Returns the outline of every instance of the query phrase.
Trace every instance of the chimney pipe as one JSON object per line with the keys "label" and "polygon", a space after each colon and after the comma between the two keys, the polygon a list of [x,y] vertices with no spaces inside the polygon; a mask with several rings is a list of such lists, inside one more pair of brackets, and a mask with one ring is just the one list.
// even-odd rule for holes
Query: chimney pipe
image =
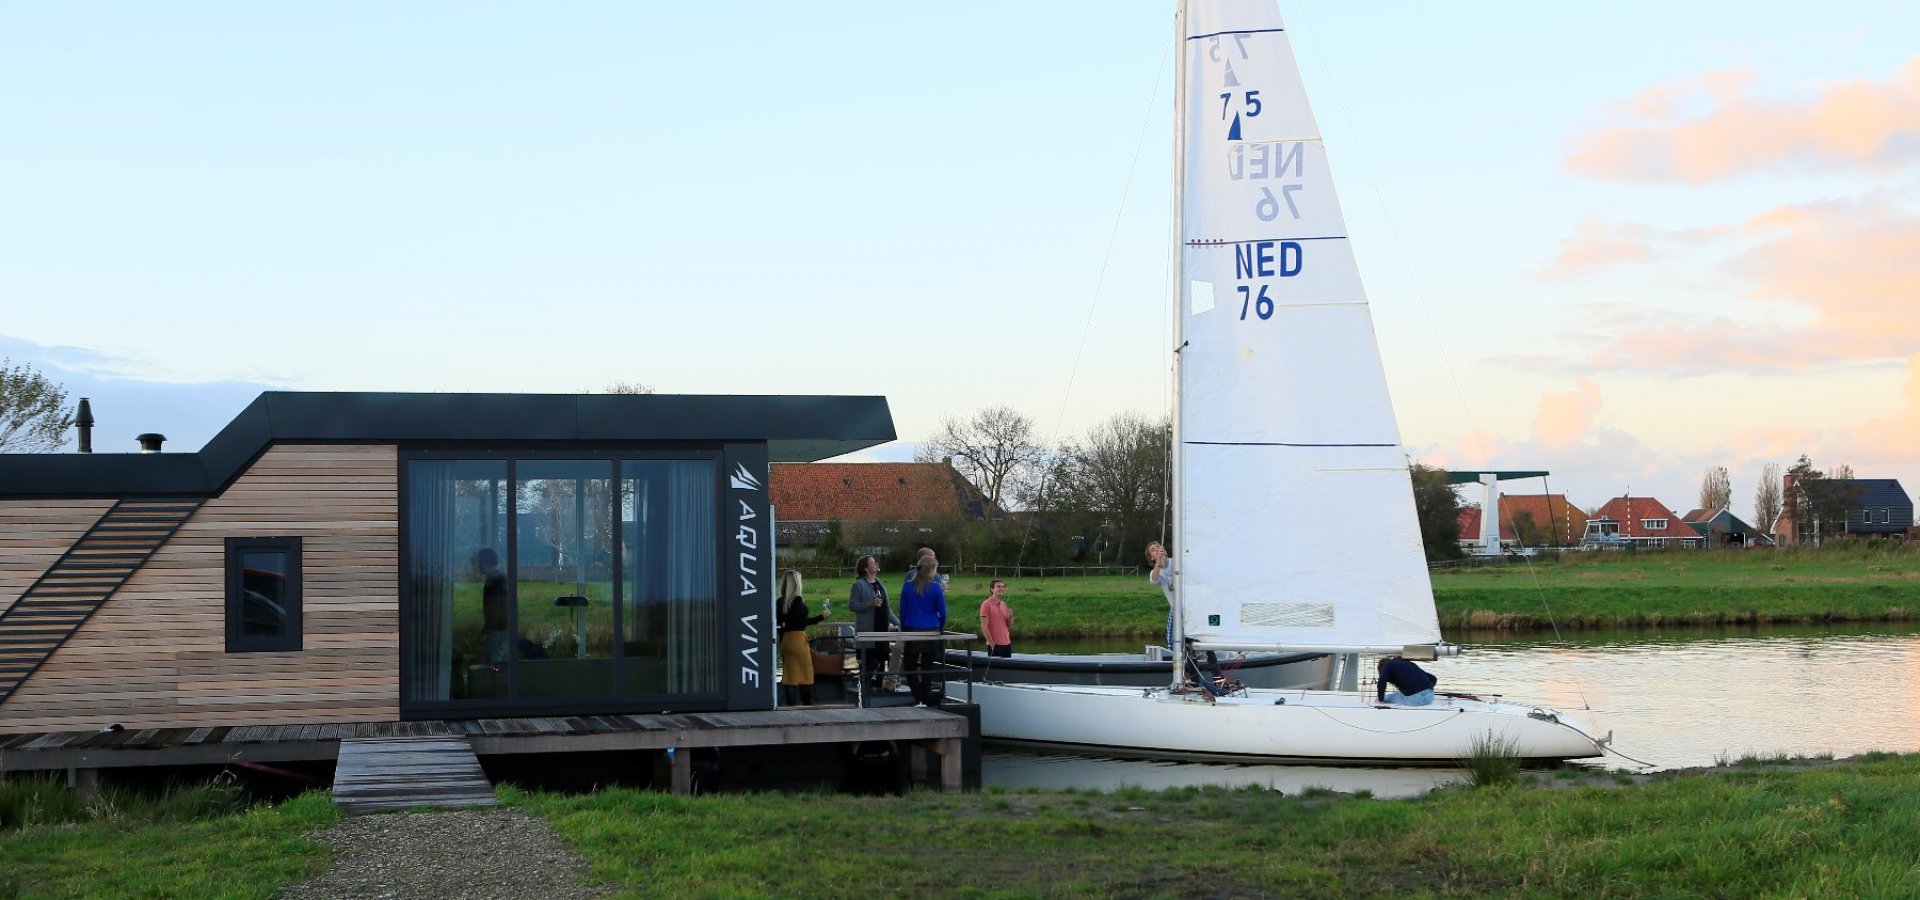
{"label": "chimney pipe", "polygon": [[82,397],[79,401],[75,422],[78,435],[78,453],[92,454],[92,430],[95,423],[88,398]]}
{"label": "chimney pipe", "polygon": [[160,453],[162,444],[166,439],[165,435],[156,433],[142,433],[135,438],[140,443],[141,453]]}

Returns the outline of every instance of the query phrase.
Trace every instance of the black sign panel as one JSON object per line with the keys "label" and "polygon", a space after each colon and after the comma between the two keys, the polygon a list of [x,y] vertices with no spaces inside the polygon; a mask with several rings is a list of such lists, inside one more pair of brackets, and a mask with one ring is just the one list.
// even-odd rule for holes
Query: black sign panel
{"label": "black sign panel", "polygon": [[729,443],[723,452],[722,536],[724,617],[722,623],[726,652],[722,659],[722,679],[727,695],[726,708],[736,711],[773,708],[777,630],[775,618],[775,538],[768,491],[769,457],[765,443]]}

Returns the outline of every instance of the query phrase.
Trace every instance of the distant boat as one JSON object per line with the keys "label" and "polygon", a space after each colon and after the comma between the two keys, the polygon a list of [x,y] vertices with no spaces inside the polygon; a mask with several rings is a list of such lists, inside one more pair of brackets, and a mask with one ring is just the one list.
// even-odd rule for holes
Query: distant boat
{"label": "distant boat", "polygon": [[1175,633],[1182,636],[1184,663],[1168,663],[1162,685],[1152,688],[989,681],[972,685],[985,737],[1125,755],[1388,764],[1452,764],[1487,746],[1534,761],[1599,756],[1604,740],[1572,716],[1538,705],[1452,695],[1420,707],[1377,704],[1372,691],[1286,690],[1218,684],[1200,673],[1191,656],[1202,651],[1337,655],[1349,674],[1358,654],[1430,659],[1458,651],[1442,643],[1415,514],[1409,470],[1394,419],[1369,310],[1317,129],[1281,18],[1270,2],[1195,0],[1179,8],[1176,161],[1178,288],[1173,292],[1175,397],[1174,434]]}

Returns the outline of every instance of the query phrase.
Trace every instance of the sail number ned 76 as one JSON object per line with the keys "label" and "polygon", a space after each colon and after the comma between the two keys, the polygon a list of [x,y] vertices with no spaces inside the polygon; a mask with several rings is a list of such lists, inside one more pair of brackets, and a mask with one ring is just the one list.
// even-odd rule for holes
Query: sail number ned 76
{"label": "sail number ned 76", "polygon": [[1303,246],[1298,241],[1267,241],[1239,242],[1235,246],[1235,278],[1242,283],[1236,285],[1236,290],[1242,300],[1239,319],[1246,320],[1250,312],[1260,320],[1270,319],[1275,310],[1275,301],[1268,295],[1269,285],[1264,280],[1254,284],[1243,283],[1249,280],[1297,276],[1303,268]]}

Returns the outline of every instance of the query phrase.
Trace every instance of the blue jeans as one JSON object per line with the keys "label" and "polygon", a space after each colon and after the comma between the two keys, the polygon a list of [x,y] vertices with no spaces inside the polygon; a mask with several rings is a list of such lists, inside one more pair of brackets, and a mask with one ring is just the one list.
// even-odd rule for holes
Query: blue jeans
{"label": "blue jeans", "polygon": [[1404,695],[1396,691],[1390,691],[1385,694],[1384,701],[1391,704],[1398,704],[1414,706],[1425,706],[1433,703],[1435,696],[1433,690],[1429,689],[1412,695]]}

